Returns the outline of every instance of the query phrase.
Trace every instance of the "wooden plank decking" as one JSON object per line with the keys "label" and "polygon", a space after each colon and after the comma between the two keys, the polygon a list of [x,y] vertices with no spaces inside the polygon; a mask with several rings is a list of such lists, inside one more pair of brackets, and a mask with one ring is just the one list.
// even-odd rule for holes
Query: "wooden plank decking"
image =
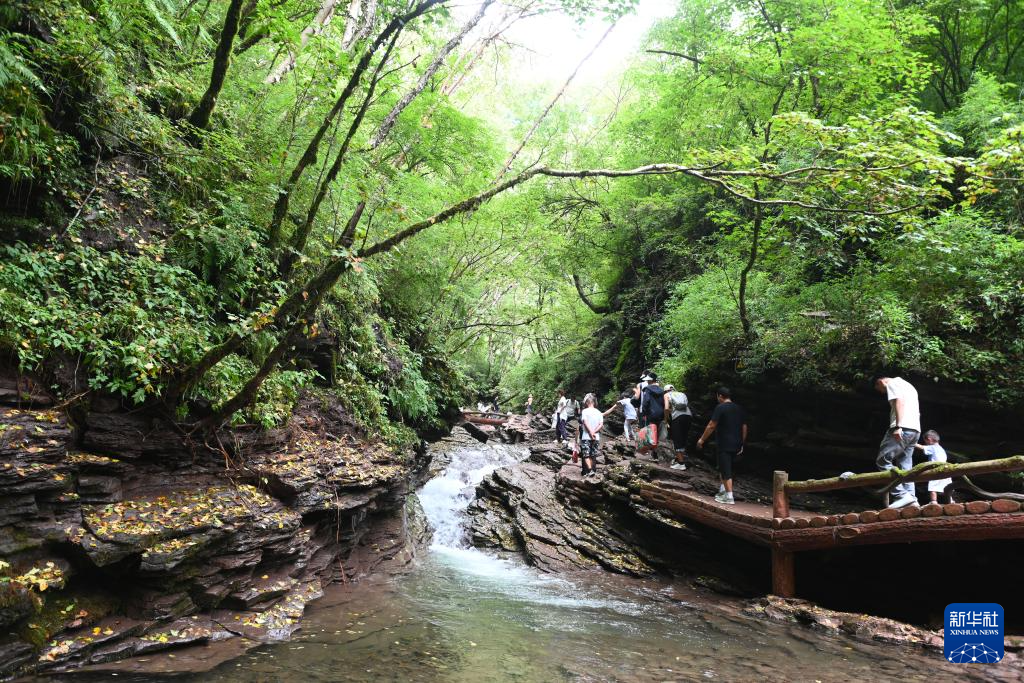
{"label": "wooden plank decking", "polygon": [[826,515],[791,509],[787,517],[775,517],[771,506],[744,502],[728,505],[716,502],[713,497],[679,487],[679,482],[685,478],[666,468],[654,467],[655,479],[642,484],[634,495],[646,506],[668,512],[679,520],[696,522],[772,550],[773,593],[792,598],[795,591],[793,552],[875,544],[935,541],[967,541],[1024,538],[1024,513],[1020,502],[1007,499],[904,508],[900,510],[886,509]]}

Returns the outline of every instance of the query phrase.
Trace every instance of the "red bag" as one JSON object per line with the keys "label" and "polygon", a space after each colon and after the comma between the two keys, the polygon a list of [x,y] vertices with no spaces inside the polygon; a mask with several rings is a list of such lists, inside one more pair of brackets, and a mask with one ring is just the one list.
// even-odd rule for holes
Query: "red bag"
{"label": "red bag", "polygon": [[654,424],[643,427],[637,434],[637,453],[647,453],[658,447],[658,425]]}

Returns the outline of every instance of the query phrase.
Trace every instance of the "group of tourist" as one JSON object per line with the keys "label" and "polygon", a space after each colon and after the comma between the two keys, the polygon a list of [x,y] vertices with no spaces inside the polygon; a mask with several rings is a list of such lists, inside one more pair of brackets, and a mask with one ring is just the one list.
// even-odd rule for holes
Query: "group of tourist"
{"label": "group of tourist", "polygon": [[[655,372],[643,371],[638,384],[623,393],[611,407],[604,411],[599,410],[596,396],[591,393],[585,394],[582,404],[561,389],[552,422],[558,444],[569,441],[570,422],[575,421],[575,433],[572,442],[573,462],[580,461],[583,477],[595,477],[605,416],[621,409],[623,413],[623,436],[628,442],[636,444],[636,455],[650,453],[657,460],[657,449],[663,433],[671,439],[674,459],[671,469],[683,470],[687,468],[687,445],[694,416],[687,395],[670,384],[662,386]],[[918,450],[930,461],[944,462],[948,459],[935,430],[921,431],[921,417],[917,391],[910,383],[899,377],[879,376],[873,381],[876,390],[886,395],[890,408],[889,426],[879,448],[876,464],[880,470],[912,468],[914,452]],[[715,501],[734,505],[733,476],[735,461],[743,454],[748,434],[748,426],[744,410],[734,402],[729,387],[721,386],[716,391],[717,404],[705,428],[696,441],[696,447],[701,450],[714,437],[720,486]],[[919,504],[913,482],[899,482],[893,489],[894,498],[888,507],[897,508]],[[952,479],[929,481],[928,488],[931,501],[936,502]],[[533,394],[529,395],[526,405],[527,413],[533,414]],[[948,502],[953,498],[945,493]]]}
{"label": "group of tourist", "polygon": [[[671,440],[674,457],[671,469],[686,470],[687,448],[693,416],[687,395],[670,384],[662,386],[655,372],[643,371],[638,384],[622,394],[619,400],[604,412],[598,410],[596,395],[589,393],[585,395],[582,406],[562,389],[552,420],[558,445],[569,440],[568,431],[570,421],[577,416],[575,437],[572,441],[573,461],[580,460],[583,477],[594,477],[597,472],[597,460],[604,417],[619,409],[623,411],[623,437],[630,442],[635,442],[637,455],[649,452],[657,460],[657,449],[664,431]],[[715,437],[720,486],[716,501],[734,505],[733,482],[733,463],[742,453],[747,437],[747,424],[743,410],[732,401],[731,391],[723,386],[716,390],[717,405],[705,429],[695,444],[701,450],[711,438]],[[531,400],[527,408],[533,410]]]}

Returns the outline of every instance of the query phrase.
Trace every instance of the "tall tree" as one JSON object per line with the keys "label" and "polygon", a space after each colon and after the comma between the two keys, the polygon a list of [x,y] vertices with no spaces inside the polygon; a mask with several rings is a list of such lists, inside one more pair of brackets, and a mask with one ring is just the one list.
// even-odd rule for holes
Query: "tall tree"
{"label": "tall tree", "polygon": [[188,120],[191,125],[199,129],[207,129],[227,74],[231,60],[233,45],[239,29],[239,24],[244,0],[230,0],[225,17],[214,58],[209,85]]}

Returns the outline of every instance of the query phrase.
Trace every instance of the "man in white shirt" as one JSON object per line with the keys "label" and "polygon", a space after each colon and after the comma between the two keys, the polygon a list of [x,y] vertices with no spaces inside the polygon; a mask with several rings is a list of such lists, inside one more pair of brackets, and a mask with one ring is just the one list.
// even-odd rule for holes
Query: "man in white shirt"
{"label": "man in white shirt", "polygon": [[584,399],[585,408],[581,412],[579,423],[579,433],[582,467],[582,473],[584,477],[596,476],[596,459],[600,445],[600,433],[603,426],[603,414],[596,407],[596,397],[592,394],[587,394]]}
{"label": "man in white shirt", "polygon": [[[914,447],[920,437],[921,427],[920,411],[917,391],[910,383],[899,377],[875,377],[874,385],[876,390],[885,394],[890,405],[890,417],[889,426],[881,443],[876,463],[880,470],[889,470],[895,468],[906,470],[913,466]],[[905,482],[894,487],[893,492],[896,496],[889,506],[894,509],[918,504],[914,482]]]}

